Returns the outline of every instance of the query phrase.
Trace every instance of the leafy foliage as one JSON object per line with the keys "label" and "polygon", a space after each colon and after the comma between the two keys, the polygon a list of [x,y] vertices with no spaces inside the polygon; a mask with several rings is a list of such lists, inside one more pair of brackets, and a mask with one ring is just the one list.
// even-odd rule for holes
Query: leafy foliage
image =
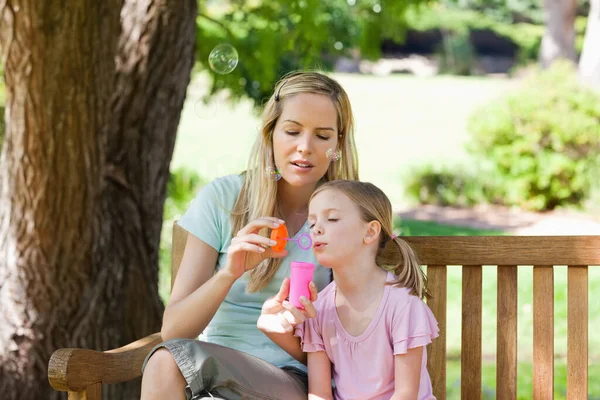
{"label": "leafy foliage", "polygon": [[598,179],[597,171],[600,160],[600,96],[578,84],[575,68],[569,62],[556,62],[551,68],[537,74],[519,91],[483,107],[475,113],[469,123],[468,128],[472,135],[469,149],[475,156],[491,164],[501,177],[503,182],[499,189],[504,202],[510,205],[516,205],[535,210],[545,210],[566,205],[580,205],[590,194],[592,183]]}
{"label": "leafy foliage", "polygon": [[[380,54],[380,43],[383,38],[403,39],[406,12],[415,5],[428,3],[428,0],[395,1],[391,0],[307,0],[253,1],[230,1],[224,5],[220,2],[207,4],[201,3],[199,8],[197,52],[198,68],[209,72],[212,79],[208,97],[223,89],[227,89],[233,100],[248,95],[258,106],[268,98],[275,83],[283,74],[296,69],[308,69],[331,70],[336,57],[344,55],[350,56],[354,50],[360,50],[362,58],[377,58]],[[232,73],[221,75],[210,69],[207,61],[212,48],[221,43],[228,43],[234,46],[239,54],[239,64]]]}

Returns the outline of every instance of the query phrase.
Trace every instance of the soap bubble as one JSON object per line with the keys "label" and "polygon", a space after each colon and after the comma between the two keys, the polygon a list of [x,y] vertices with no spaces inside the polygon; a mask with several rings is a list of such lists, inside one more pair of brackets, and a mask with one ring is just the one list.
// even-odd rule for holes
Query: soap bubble
{"label": "soap bubble", "polygon": [[309,235],[303,235],[302,236],[297,239],[299,239],[298,241],[299,247],[305,249],[309,249],[312,245],[312,241]]}
{"label": "soap bubble", "polygon": [[208,59],[209,65],[212,70],[217,73],[224,75],[232,72],[236,67],[238,63],[239,59],[238,53],[236,49],[232,45],[224,43],[216,46],[210,53]]}
{"label": "soap bubble", "polygon": [[207,104],[203,99],[197,99],[193,104],[193,110],[195,115],[201,119],[214,119],[219,111],[219,105],[218,101],[214,99]]}

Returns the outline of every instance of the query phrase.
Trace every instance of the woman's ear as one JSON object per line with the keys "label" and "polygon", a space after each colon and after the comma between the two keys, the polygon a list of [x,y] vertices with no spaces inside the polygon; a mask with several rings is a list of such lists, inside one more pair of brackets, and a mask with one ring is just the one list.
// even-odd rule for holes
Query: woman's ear
{"label": "woman's ear", "polygon": [[365,244],[370,244],[379,240],[379,236],[381,231],[381,225],[378,221],[374,220],[368,223],[366,232],[364,237],[363,240]]}

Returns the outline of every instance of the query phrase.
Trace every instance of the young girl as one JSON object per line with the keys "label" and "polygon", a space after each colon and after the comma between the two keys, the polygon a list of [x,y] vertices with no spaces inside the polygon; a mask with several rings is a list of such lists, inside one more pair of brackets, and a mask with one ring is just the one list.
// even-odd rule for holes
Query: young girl
{"label": "young girl", "polygon": [[[434,399],[430,378],[426,368],[426,345],[439,335],[437,322],[422,298],[426,293],[426,280],[415,254],[406,242],[392,234],[392,211],[390,201],[380,189],[370,183],[340,180],[327,182],[315,190],[309,204],[309,221],[314,252],[319,263],[333,270],[334,281],[319,293],[315,303],[316,317],[297,325],[292,337],[291,326],[302,320],[297,311],[281,298],[284,309],[280,314],[281,330],[273,329],[273,317],[265,313],[257,325],[275,342],[291,348],[286,342],[297,340],[308,357],[309,399],[334,399],[338,400],[361,399],[377,400],[382,399]],[[303,362],[303,354],[290,354]],[[336,388],[331,386],[332,373]],[[315,310],[306,310],[313,315]]]}

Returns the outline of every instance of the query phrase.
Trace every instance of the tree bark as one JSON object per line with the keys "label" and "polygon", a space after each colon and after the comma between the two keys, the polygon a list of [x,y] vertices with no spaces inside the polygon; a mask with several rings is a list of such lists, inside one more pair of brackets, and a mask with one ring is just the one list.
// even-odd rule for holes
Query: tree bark
{"label": "tree bark", "polygon": [[600,0],[591,0],[590,4],[590,8],[582,53],[579,65],[579,70],[581,79],[584,84],[600,92]]}
{"label": "tree bark", "polygon": [[[196,0],[85,0],[65,7],[63,1],[0,1],[0,44],[5,70],[8,121],[0,166],[0,364],[0,391],[3,399],[57,399],[65,396],[51,390],[47,380],[47,364],[52,351],[62,347],[82,347],[101,350],[119,347],[160,329],[163,308],[158,293],[158,254],[163,207],[176,132],[194,58]],[[139,399],[139,381],[127,384],[104,386],[103,399]]]}
{"label": "tree bark", "polygon": [[543,0],[544,14],[544,19],[546,28],[542,41],[540,51],[540,60],[541,64],[545,69],[558,59],[567,59],[576,62],[577,58],[575,50],[575,32],[576,0]]}

